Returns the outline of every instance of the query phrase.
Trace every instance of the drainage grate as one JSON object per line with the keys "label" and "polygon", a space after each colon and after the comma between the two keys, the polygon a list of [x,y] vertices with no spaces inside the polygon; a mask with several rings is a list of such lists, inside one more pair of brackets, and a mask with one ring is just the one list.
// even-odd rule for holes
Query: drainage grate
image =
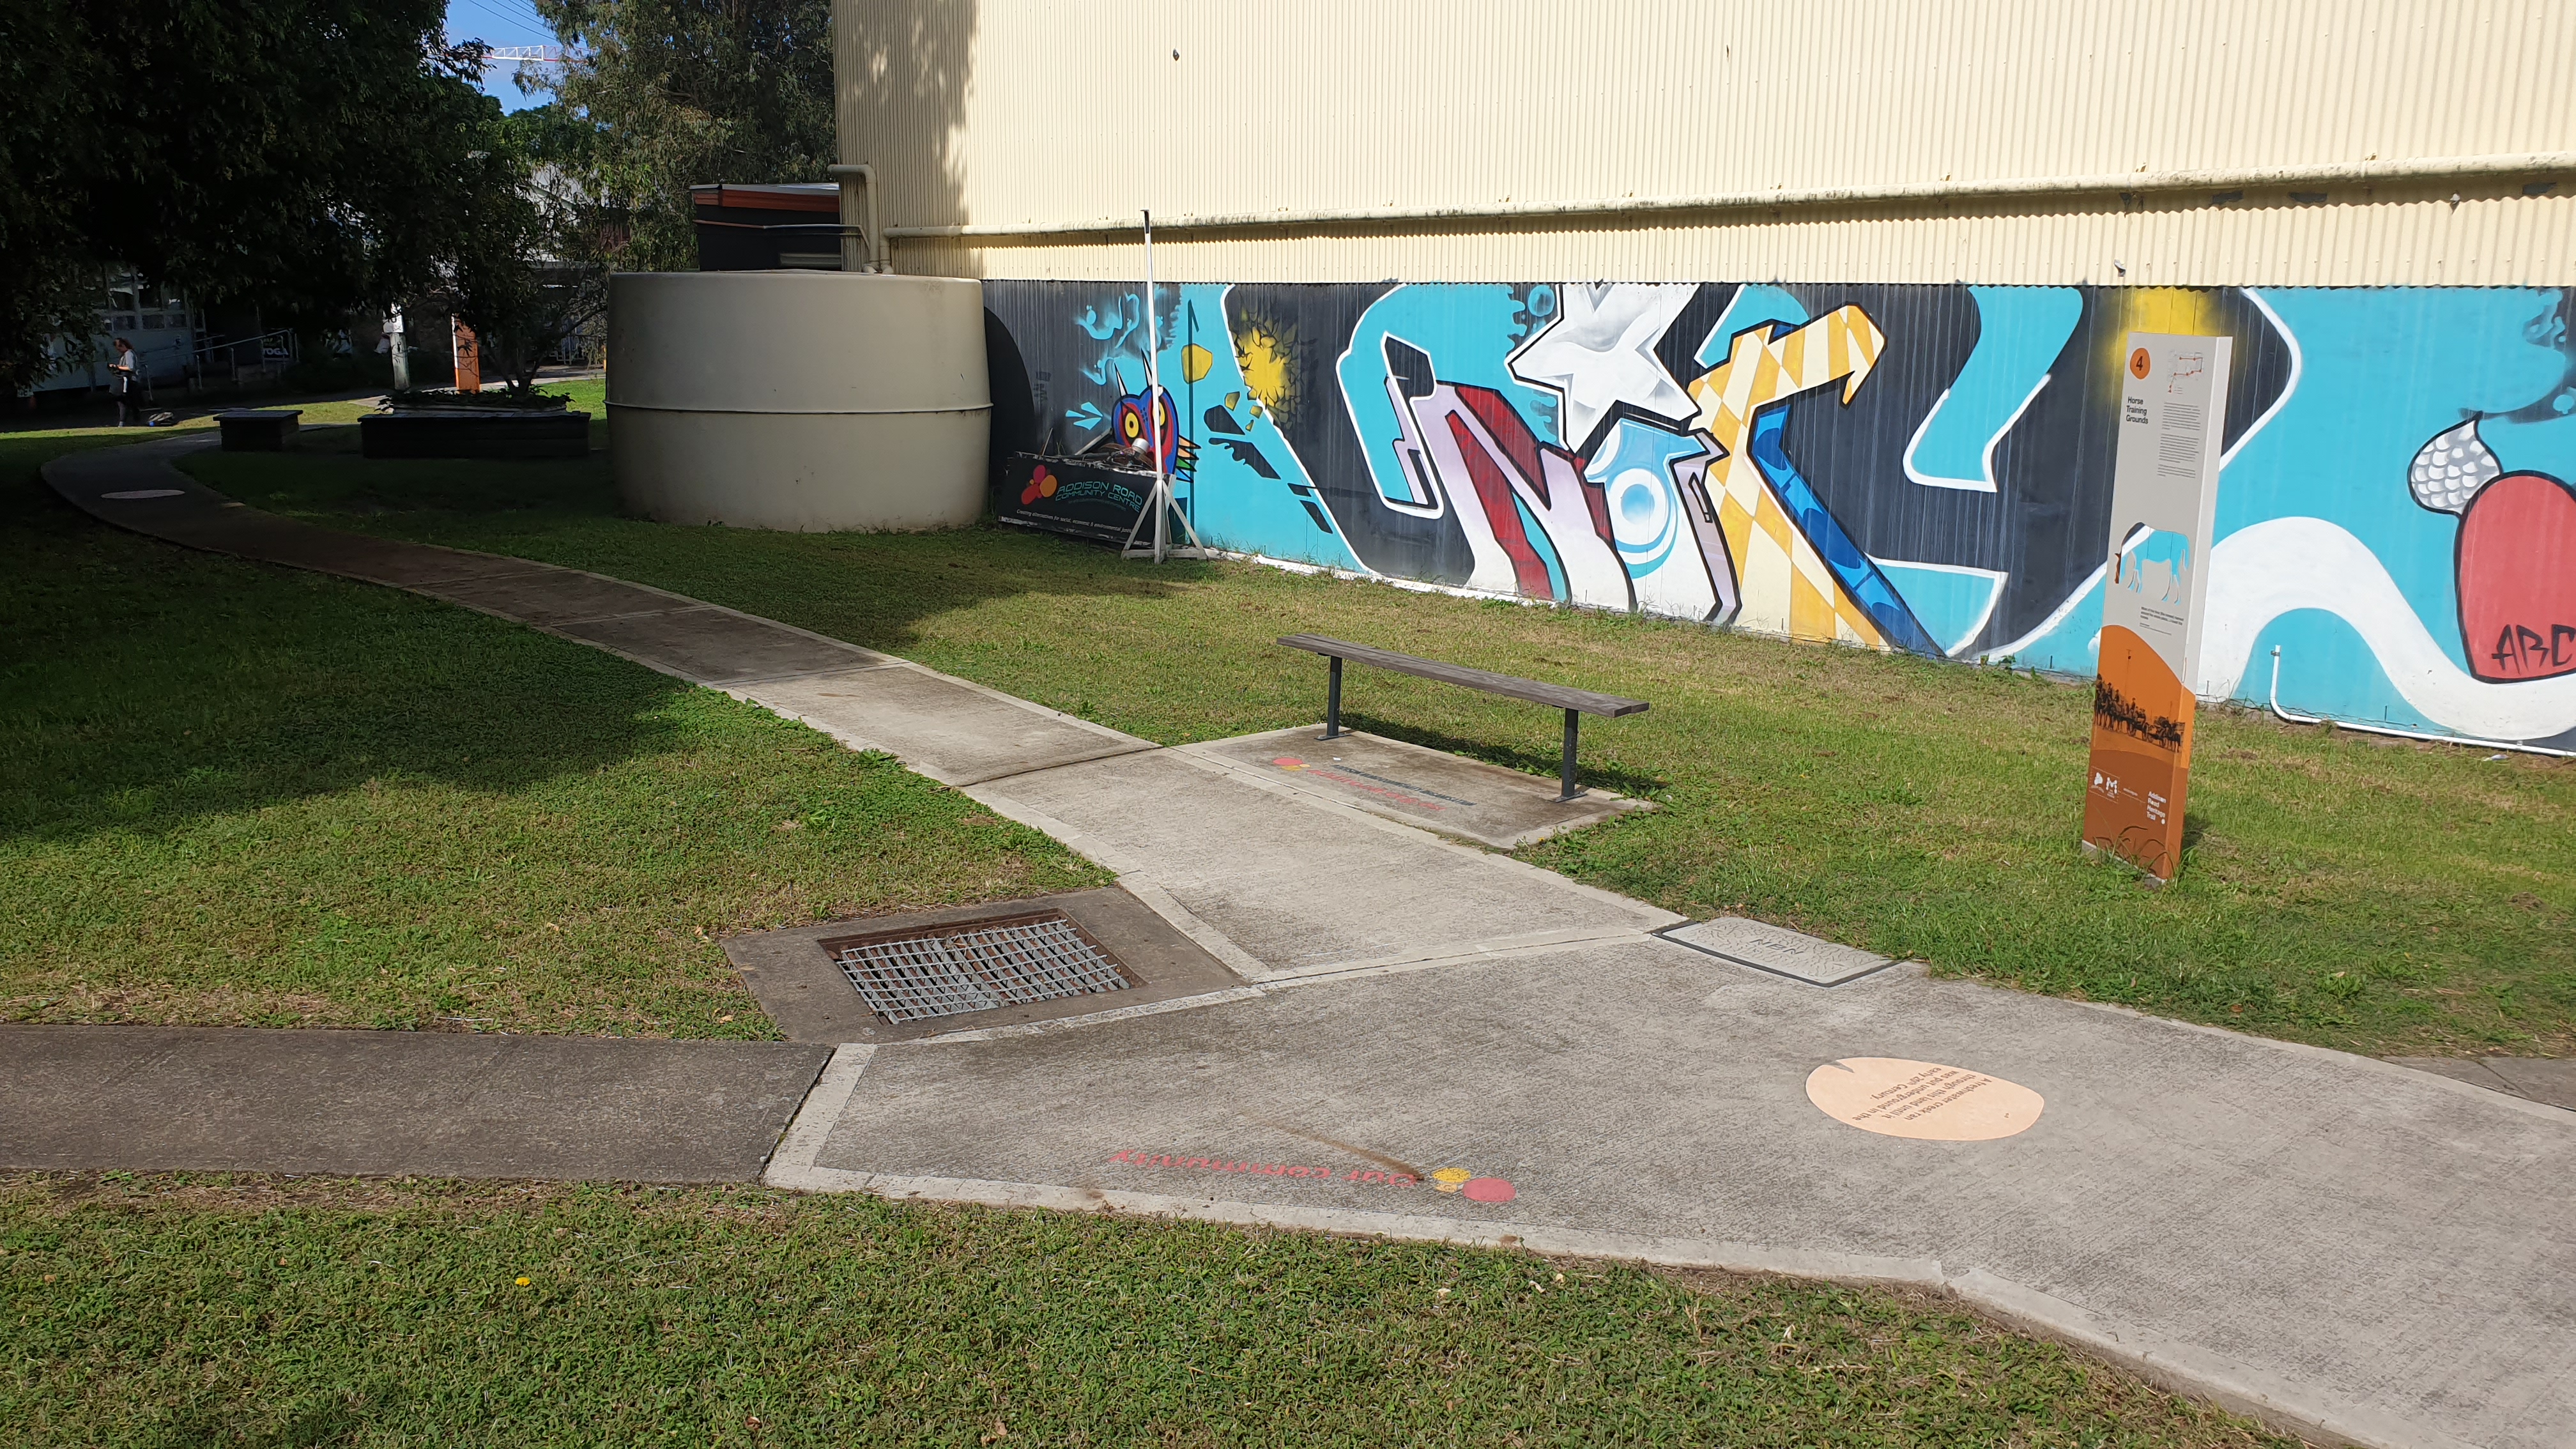
{"label": "drainage grate", "polygon": [[892,1024],[1124,989],[1130,984],[1119,966],[1067,917],[1049,912],[869,938],[847,938],[822,944],[876,1015]]}

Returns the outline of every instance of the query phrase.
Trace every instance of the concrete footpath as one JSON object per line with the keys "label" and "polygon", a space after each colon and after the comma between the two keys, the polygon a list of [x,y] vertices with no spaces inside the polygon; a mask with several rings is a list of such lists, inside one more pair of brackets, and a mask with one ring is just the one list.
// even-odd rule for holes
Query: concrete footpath
{"label": "concrete footpath", "polygon": [[350,538],[241,510],[168,468],[166,444],[74,455],[47,467],[54,487],[104,519],[175,541],[413,588],[599,646],[880,749],[1083,851],[1236,978],[1207,992],[1042,1022],[835,1048],[765,1173],[779,1186],[1259,1222],[1645,1260],[1941,1285],[1996,1313],[2314,1437],[2381,1445],[2567,1446],[2576,1437],[2576,1113],[2388,1063],[1886,968],[1826,989],[1675,940],[1677,917],[1443,837],[1432,811],[1512,789],[1468,764],[1377,751],[1364,766],[1267,740],[1166,749],[893,659],[690,599],[523,561]]}
{"label": "concrete footpath", "polygon": [[98,1026],[0,1026],[0,1165],[12,1168],[249,1171],[311,1174],[692,1182],[754,1180],[830,1052],[814,1047],[768,1042],[694,1042],[407,1032]]}

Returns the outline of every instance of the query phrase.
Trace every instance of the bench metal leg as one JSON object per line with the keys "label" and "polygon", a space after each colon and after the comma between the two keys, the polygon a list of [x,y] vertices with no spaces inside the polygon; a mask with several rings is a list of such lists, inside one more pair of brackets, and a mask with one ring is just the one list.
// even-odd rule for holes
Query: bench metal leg
{"label": "bench metal leg", "polygon": [[1338,738],[1343,733],[1339,730],[1338,721],[1343,674],[1343,659],[1338,656],[1329,656],[1329,671],[1327,715],[1324,734],[1319,738],[1326,740]]}
{"label": "bench metal leg", "polygon": [[1557,803],[1570,802],[1585,793],[1576,783],[1576,764],[1580,711],[1568,708],[1564,713],[1563,752],[1561,762],[1561,792]]}

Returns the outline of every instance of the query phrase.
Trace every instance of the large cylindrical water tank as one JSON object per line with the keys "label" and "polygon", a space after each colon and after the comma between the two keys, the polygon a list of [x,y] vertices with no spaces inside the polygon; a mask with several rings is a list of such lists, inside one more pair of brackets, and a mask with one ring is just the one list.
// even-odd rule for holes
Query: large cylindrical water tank
{"label": "large cylindrical water tank", "polygon": [[961,279],[829,272],[619,273],[610,284],[607,391],[612,465],[627,507],[660,521],[791,530],[911,530],[972,523],[987,497],[989,399],[980,284]]}

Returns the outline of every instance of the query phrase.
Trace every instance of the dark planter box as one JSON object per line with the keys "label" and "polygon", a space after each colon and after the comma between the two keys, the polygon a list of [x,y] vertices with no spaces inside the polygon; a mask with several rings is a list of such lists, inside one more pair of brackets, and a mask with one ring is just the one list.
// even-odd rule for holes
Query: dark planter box
{"label": "dark planter box", "polygon": [[459,411],[394,412],[369,415],[360,419],[362,454],[368,458],[574,458],[587,456],[590,414],[570,411],[538,413]]}
{"label": "dark planter box", "polygon": [[266,410],[250,409],[219,412],[213,415],[220,428],[221,446],[224,451],[283,451],[297,432],[300,410]]}

